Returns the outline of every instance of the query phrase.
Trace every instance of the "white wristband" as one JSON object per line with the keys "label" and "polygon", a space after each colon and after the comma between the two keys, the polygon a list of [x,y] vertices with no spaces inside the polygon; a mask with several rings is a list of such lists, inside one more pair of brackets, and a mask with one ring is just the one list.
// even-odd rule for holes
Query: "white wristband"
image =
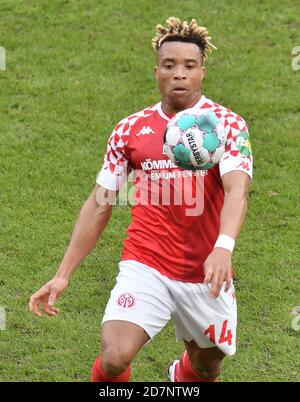
{"label": "white wristband", "polygon": [[232,253],[235,245],[235,240],[229,236],[228,235],[220,234],[214,246],[214,248],[218,247],[226,249],[230,251]]}

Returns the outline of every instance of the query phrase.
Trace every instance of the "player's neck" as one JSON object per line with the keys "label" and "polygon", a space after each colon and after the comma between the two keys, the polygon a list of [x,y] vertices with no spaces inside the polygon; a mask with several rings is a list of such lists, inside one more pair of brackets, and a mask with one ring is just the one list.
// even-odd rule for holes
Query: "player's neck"
{"label": "player's neck", "polygon": [[170,115],[175,114],[181,111],[192,107],[196,105],[201,98],[202,94],[199,91],[194,98],[184,104],[175,104],[169,98],[165,97],[162,98],[162,105],[161,103],[162,110],[165,114]]}

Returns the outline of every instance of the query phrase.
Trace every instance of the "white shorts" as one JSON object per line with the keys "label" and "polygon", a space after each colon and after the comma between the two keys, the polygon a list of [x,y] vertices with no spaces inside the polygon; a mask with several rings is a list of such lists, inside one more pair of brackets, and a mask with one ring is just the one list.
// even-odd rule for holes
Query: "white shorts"
{"label": "white shorts", "polygon": [[237,310],[234,285],[232,284],[228,292],[224,292],[225,282],[218,298],[213,298],[209,296],[210,285],[199,283],[189,283],[171,279],[159,273],[156,269],[132,260],[127,260],[119,262],[120,271],[117,277],[117,282],[111,293],[104,315],[102,323],[112,320],[122,320],[134,323],[142,327],[151,339],[160,332],[171,318],[174,322],[177,340],[193,341],[201,348],[208,348],[216,346],[227,355],[234,355],[236,350],[236,340]]}

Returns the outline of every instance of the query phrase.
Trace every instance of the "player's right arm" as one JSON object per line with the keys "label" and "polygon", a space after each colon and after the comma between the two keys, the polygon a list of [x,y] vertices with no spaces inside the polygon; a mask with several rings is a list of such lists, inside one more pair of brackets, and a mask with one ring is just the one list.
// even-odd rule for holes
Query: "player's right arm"
{"label": "player's right arm", "polygon": [[57,272],[53,279],[48,282],[34,294],[30,297],[29,307],[30,311],[40,317],[42,316],[39,305],[48,316],[56,315],[59,311],[54,306],[55,301],[64,291],[67,288],[70,277],[75,270],[94,247],[102,232],[110,219],[115,198],[119,190],[126,179],[127,175],[131,168],[127,156],[127,144],[129,136],[130,126],[128,120],[124,118],[114,129],[109,139],[103,165],[96,180],[96,186],[82,208],[74,228],[70,243]]}
{"label": "player's right arm", "polygon": [[94,247],[107,224],[110,218],[112,211],[112,207],[111,202],[104,203],[103,200],[110,198],[111,199],[116,196],[116,192],[107,189],[97,184],[83,206],[80,212],[73,231],[70,243],[57,272],[53,279],[48,282],[44,286],[31,296],[28,309],[39,317],[43,316],[39,309],[39,305],[47,315],[51,316],[55,315],[59,312],[54,306],[55,301],[64,291],[67,288],[69,280],[72,274],[82,261],[90,252]]}

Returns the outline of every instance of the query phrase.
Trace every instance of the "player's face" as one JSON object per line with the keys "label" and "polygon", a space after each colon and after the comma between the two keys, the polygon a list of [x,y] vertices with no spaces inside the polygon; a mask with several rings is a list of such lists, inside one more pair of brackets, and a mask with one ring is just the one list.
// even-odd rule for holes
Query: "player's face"
{"label": "player's face", "polygon": [[166,113],[175,113],[190,107],[197,103],[201,96],[201,83],[205,73],[203,63],[203,58],[199,48],[196,44],[181,42],[165,42],[158,51],[157,56],[157,65],[155,68],[155,74],[162,97],[162,102],[163,108]]}

